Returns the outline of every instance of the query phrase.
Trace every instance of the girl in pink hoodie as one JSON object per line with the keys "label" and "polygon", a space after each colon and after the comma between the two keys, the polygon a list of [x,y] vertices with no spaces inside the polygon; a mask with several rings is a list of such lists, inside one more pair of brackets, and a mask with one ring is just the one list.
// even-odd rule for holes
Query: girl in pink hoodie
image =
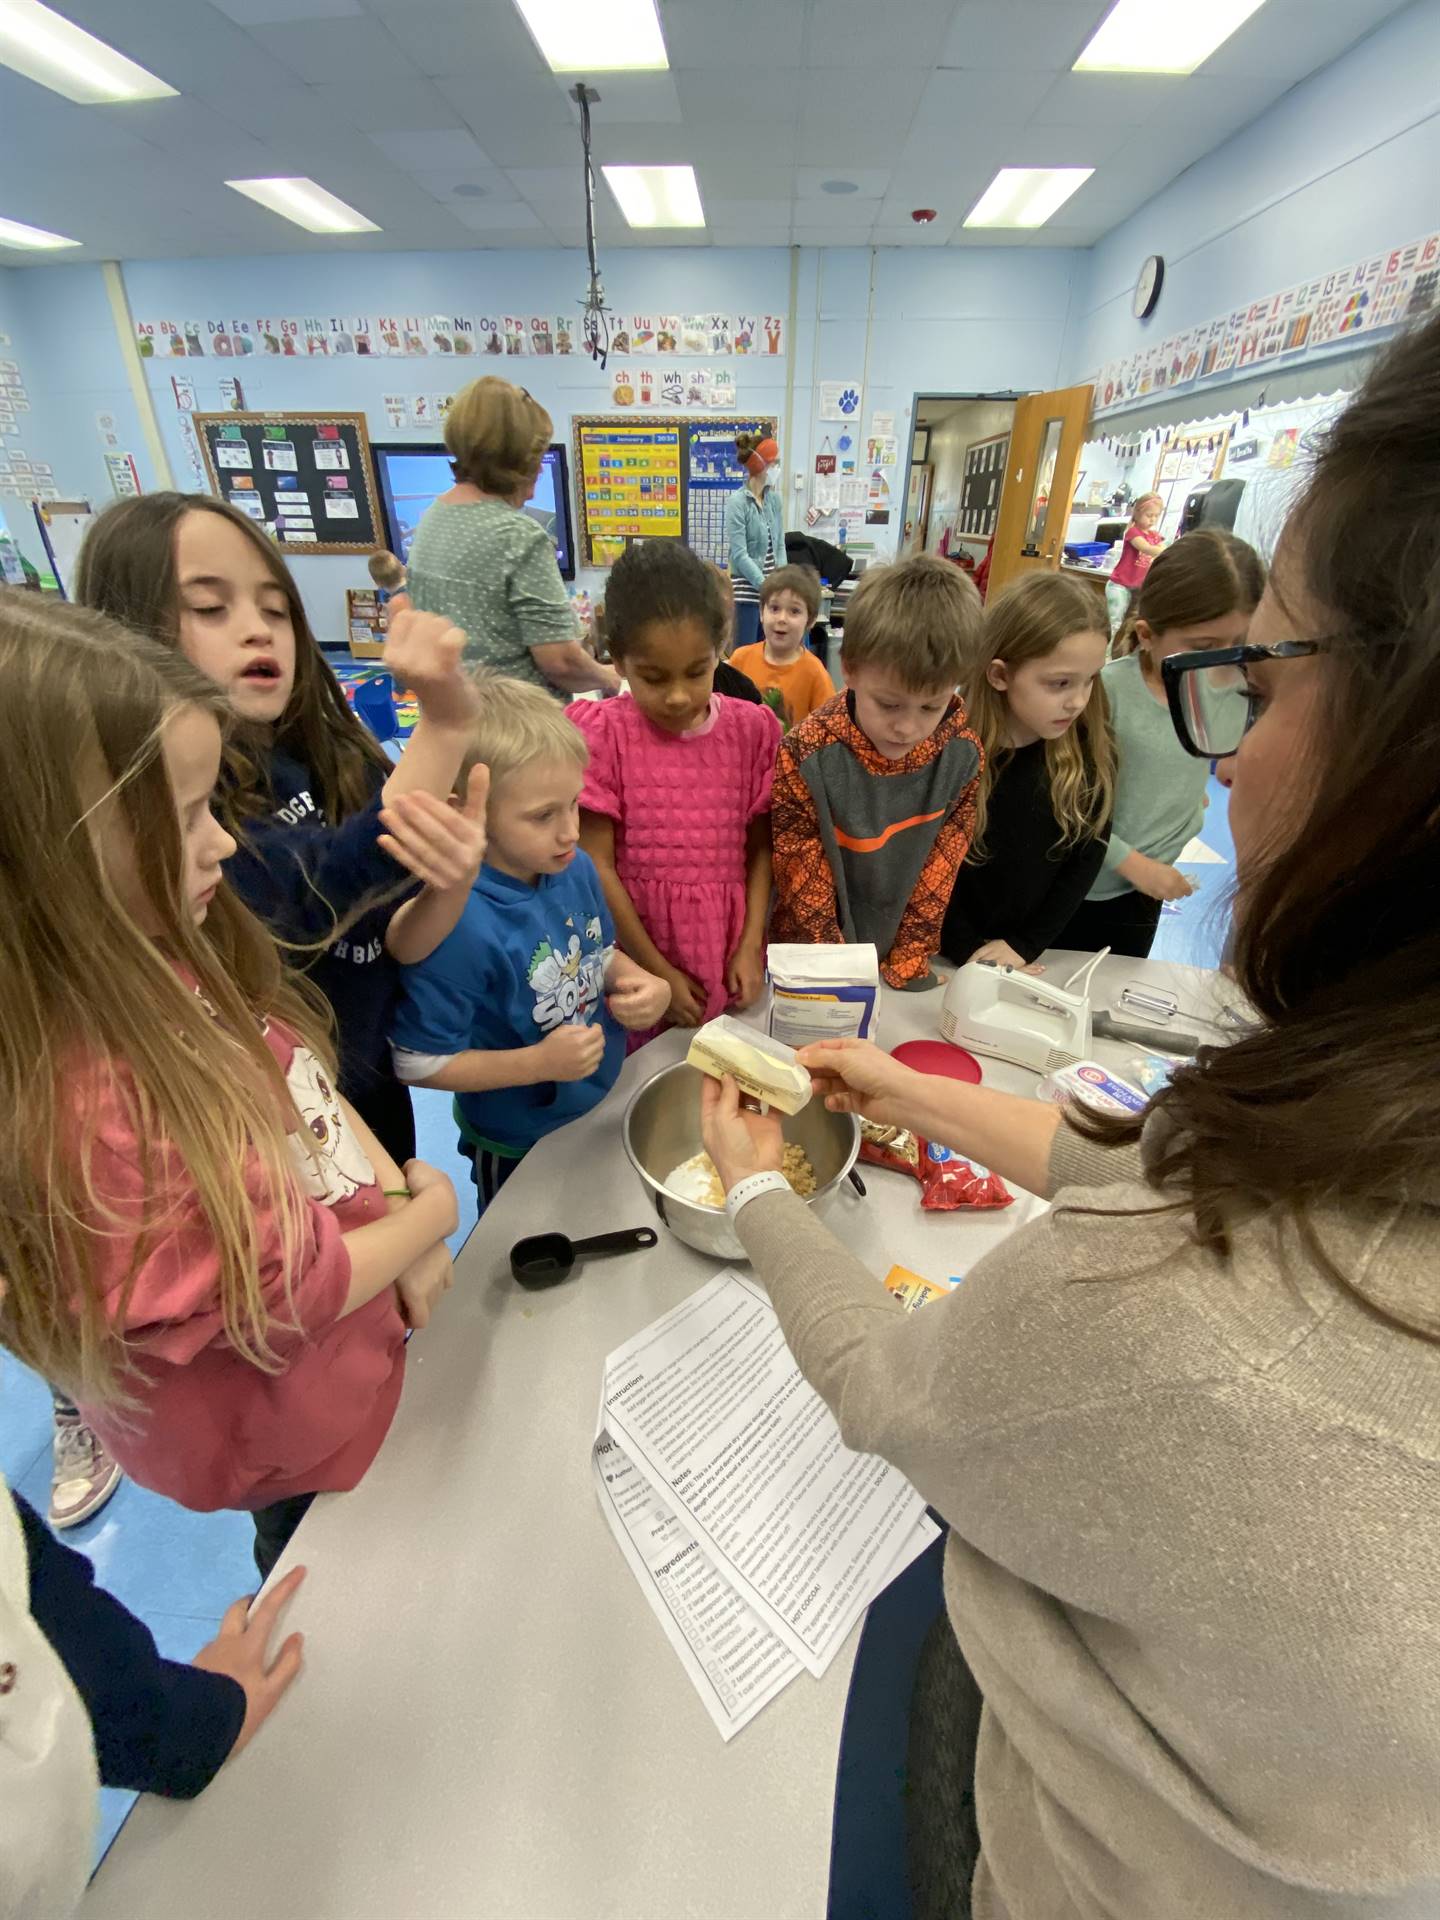
{"label": "girl in pink hoodie", "polygon": [[0,1266],[9,1284],[0,1312],[0,1337],[16,1354],[71,1393],[109,1450],[135,1480],[195,1509],[240,1508],[255,1513],[257,1566],[265,1577],[315,1492],[353,1488],[380,1447],[400,1394],[406,1324],[422,1326],[451,1273],[444,1237],[455,1227],[455,1199],[446,1176],[414,1159],[401,1172],[335,1089],[323,1014],[284,973],[269,935],[225,887],[221,871],[235,844],[211,812],[225,717],[224,695],[178,654],[83,609],[37,607],[15,594],[0,600],[0,759],[8,773],[0,820]]}

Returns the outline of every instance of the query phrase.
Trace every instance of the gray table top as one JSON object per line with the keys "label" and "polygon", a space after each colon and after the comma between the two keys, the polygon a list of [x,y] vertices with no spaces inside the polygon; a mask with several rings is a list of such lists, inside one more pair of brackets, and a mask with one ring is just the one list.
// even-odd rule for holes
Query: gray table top
{"label": "gray table top", "polygon": [[[458,1258],[456,1283],[429,1330],[412,1340],[398,1418],[368,1476],[353,1493],[318,1500],[280,1566],[303,1561],[311,1571],[288,1622],[306,1633],[306,1671],[257,1740],[190,1805],[143,1799],[115,1842],[81,1908],[85,1920],[479,1920],[629,1919],[816,1920],[825,1910],[835,1761],[858,1627],[821,1682],[803,1674],[728,1745],[721,1740],[616,1546],[592,1492],[590,1454],[605,1355],[720,1269],[664,1233],[656,1250],[593,1264],[550,1293],[526,1294],[508,1276],[507,1249],[522,1233],[558,1227],[574,1236],[653,1221],[621,1145],[621,1116],[636,1085],[684,1052],[685,1036],[668,1034],[634,1058],[603,1107],[532,1151]],[[897,1262],[926,1275],[960,1274],[1041,1206],[1028,1195],[1000,1215],[922,1215],[913,1182],[869,1169],[867,1201],[842,1188],[827,1215],[850,1248],[879,1274]],[[1168,984],[1195,1001],[1215,976],[1153,962],[1106,960],[1091,990],[1098,1008],[1132,978]],[[936,1034],[939,993],[884,996],[881,1043]],[[986,1060],[985,1083],[1023,1093],[1036,1076]],[[1117,1062],[1123,1051],[1097,1042],[1096,1057]]]}

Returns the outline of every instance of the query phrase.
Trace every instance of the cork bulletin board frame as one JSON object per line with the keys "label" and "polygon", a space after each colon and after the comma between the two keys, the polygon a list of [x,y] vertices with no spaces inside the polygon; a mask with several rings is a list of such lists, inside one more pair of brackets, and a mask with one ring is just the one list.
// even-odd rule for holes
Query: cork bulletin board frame
{"label": "cork bulletin board frame", "polygon": [[366,421],[363,413],[263,413],[196,413],[193,418],[212,492],[271,530],[287,555],[335,555],[369,553],[385,545]]}

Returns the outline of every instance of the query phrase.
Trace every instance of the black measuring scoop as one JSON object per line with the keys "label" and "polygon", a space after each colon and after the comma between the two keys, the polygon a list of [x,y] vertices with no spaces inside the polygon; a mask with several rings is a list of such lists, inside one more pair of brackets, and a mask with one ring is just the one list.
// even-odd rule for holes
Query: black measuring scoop
{"label": "black measuring scoop", "polygon": [[514,1244],[510,1252],[510,1267],[515,1280],[524,1287],[538,1289],[557,1284],[569,1276],[577,1260],[590,1256],[605,1256],[647,1249],[657,1244],[658,1236],[652,1228],[638,1228],[604,1234],[573,1242],[562,1233],[552,1232],[525,1238]]}

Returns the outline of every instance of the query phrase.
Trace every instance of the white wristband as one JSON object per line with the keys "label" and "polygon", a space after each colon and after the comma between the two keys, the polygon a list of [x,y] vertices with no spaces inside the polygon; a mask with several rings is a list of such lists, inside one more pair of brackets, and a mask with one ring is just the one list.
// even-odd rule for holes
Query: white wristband
{"label": "white wristband", "polygon": [[725,1204],[728,1217],[733,1223],[741,1209],[751,1201],[765,1193],[774,1191],[787,1192],[792,1190],[783,1173],[773,1170],[767,1170],[748,1176],[736,1184],[727,1194]]}

